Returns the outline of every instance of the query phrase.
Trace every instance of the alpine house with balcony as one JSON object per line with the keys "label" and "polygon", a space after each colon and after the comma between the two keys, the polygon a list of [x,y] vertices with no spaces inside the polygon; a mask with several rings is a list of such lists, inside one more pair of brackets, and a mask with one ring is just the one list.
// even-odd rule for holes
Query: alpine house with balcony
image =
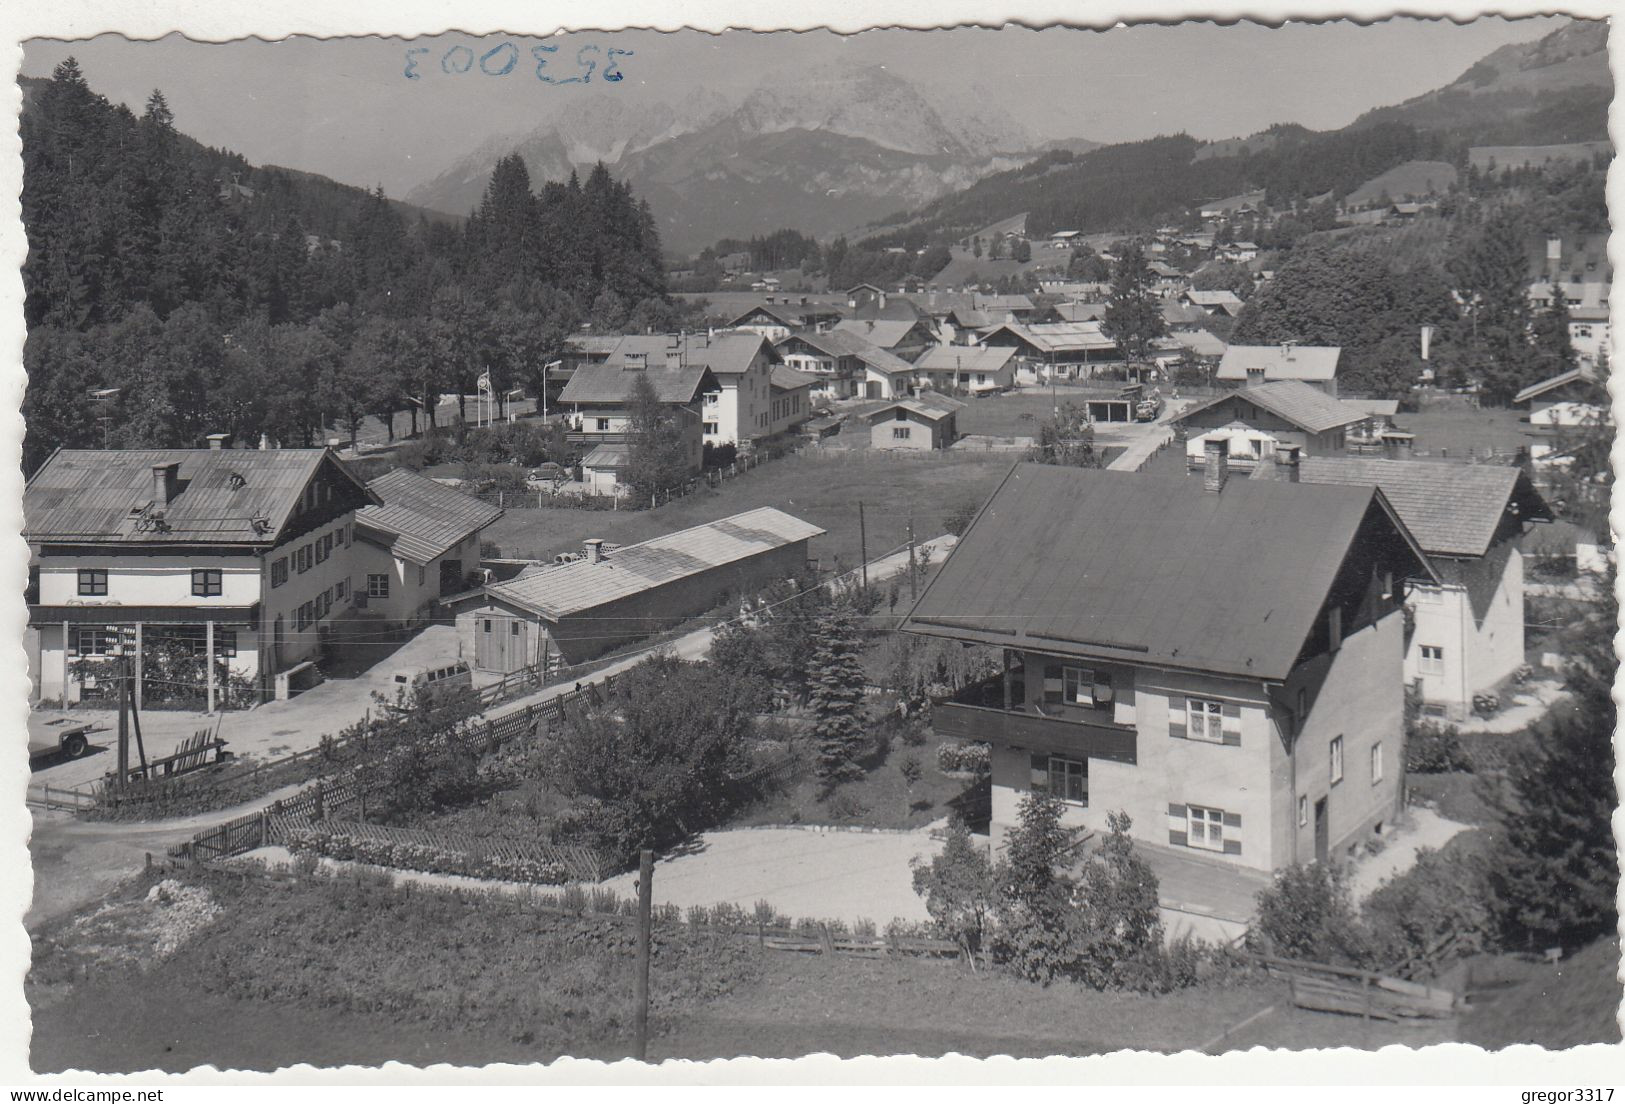
{"label": "alpine house with balcony", "polygon": [[1103,833],[1109,812],[1126,811],[1139,842],[1266,871],[1328,855],[1382,829],[1399,812],[1403,766],[1403,579],[1436,580],[1425,556],[1376,486],[1323,486],[1231,479],[1222,442],[1214,442],[1204,479],[1018,464],[993,494],[902,624],[903,631],[1002,649],[1004,673],[933,708],[937,734],[992,745],[992,833],[997,846],[1015,823],[1024,792],[1045,787],[1066,801],[1065,823]]}

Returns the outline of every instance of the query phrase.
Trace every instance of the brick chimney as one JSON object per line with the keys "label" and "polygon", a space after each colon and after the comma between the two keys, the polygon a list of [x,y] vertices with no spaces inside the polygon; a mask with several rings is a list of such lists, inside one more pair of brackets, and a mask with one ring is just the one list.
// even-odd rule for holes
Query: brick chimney
{"label": "brick chimney", "polygon": [[163,508],[170,504],[178,490],[178,474],[179,462],[172,461],[152,465],[152,497],[154,506]]}
{"label": "brick chimney", "polygon": [[229,434],[221,433],[216,433],[207,435],[208,446],[210,450],[222,450],[225,446],[226,441],[229,439]]}
{"label": "brick chimney", "polygon": [[587,562],[594,564],[600,563],[604,558],[603,548],[604,540],[600,538],[590,538],[583,541],[583,546]]}
{"label": "brick chimney", "polygon": [[1277,471],[1277,478],[1283,481],[1295,483],[1299,482],[1300,474],[1300,445],[1277,445],[1275,452],[1275,464]]}
{"label": "brick chimney", "polygon": [[1228,460],[1229,446],[1229,438],[1217,437],[1210,437],[1204,440],[1205,467],[1204,472],[1204,491],[1217,494],[1221,492],[1228,478],[1229,472]]}

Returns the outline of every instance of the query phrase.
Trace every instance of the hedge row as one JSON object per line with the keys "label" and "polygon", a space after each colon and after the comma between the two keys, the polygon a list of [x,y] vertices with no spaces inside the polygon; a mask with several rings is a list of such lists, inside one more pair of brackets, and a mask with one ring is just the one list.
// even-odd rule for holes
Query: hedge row
{"label": "hedge row", "polygon": [[346,833],[340,828],[296,828],[287,834],[286,845],[294,853],[307,853],[343,861],[353,861],[405,870],[543,885],[563,885],[568,879],[568,873],[561,863],[527,858],[512,858],[471,853],[425,843],[396,842]]}

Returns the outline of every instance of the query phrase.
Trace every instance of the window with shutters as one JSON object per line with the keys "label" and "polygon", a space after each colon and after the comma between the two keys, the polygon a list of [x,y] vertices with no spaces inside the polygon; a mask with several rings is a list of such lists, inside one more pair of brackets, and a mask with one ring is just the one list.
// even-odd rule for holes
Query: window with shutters
{"label": "window with shutters", "polygon": [[271,584],[273,588],[280,587],[286,583],[289,575],[288,558],[284,556],[273,561],[271,567]]}
{"label": "window with shutters", "polygon": [[1088,807],[1088,760],[1040,754],[1031,756],[1031,780],[1032,788],[1045,791],[1066,802]]}
{"label": "window with shutters", "polygon": [[1219,743],[1223,743],[1223,704],[1217,700],[1191,697],[1186,699],[1186,712],[1187,734],[1189,739]]}
{"label": "window with shutters", "polygon": [[1187,837],[1189,846],[1196,848],[1224,852],[1224,814],[1222,810],[1191,805],[1187,807]]}

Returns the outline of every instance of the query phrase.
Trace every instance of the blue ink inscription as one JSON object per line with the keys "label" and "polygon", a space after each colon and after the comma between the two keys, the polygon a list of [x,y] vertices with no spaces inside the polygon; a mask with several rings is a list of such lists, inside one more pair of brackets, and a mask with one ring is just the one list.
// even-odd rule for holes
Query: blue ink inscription
{"label": "blue ink inscription", "polygon": [[[634,50],[605,48],[589,43],[578,48],[574,56],[577,71],[574,76],[554,75],[559,71],[549,66],[557,63],[558,45],[536,45],[529,49],[535,64],[535,77],[539,82],[552,85],[590,84],[596,72],[603,82],[614,83],[626,79],[618,60],[634,56]],[[490,77],[505,77],[515,70],[520,59],[520,46],[505,40],[476,58],[475,51],[467,45],[457,44],[446,49],[439,60],[439,69],[446,75],[455,76],[470,73],[477,63],[480,73]],[[404,79],[420,81],[425,73],[419,63],[420,56],[432,53],[429,47],[412,47],[405,50]],[[601,69],[599,60],[592,55],[600,55],[604,58]]]}

